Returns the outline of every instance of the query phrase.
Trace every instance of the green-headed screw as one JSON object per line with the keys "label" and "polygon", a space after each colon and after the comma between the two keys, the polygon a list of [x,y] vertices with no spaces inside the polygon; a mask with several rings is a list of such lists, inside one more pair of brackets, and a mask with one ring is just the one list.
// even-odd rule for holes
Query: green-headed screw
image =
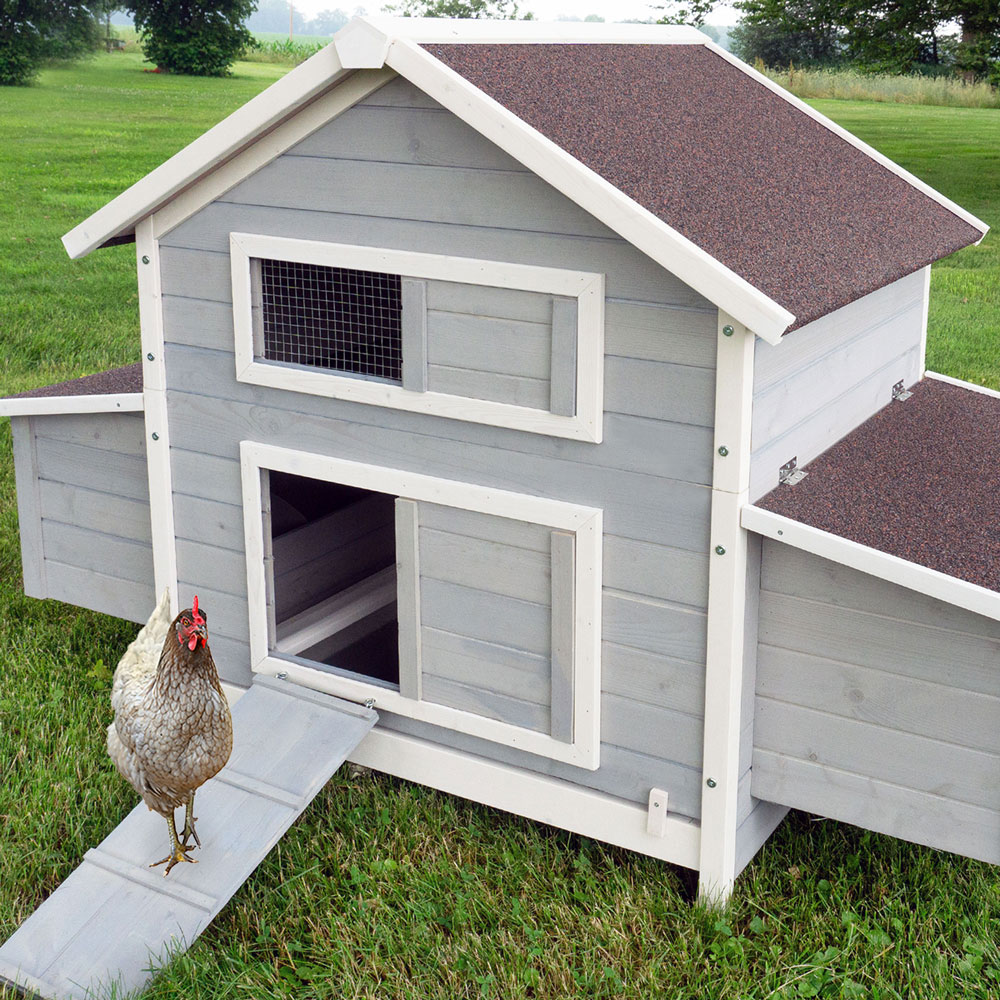
{"label": "green-headed screw", "polygon": [[159,438],[158,432],[154,432],[151,434],[152,440],[157,441]]}
{"label": "green-headed screw", "polygon": [[707,787],[712,788],[717,787],[717,782],[712,778],[708,778],[706,782]]}
{"label": "green-headed screw", "polygon": [[718,544],[715,548],[715,553],[720,556],[726,554],[726,549],[722,546]]}
{"label": "green-headed screw", "polygon": [[724,336],[729,337],[733,336],[735,331],[733,326],[729,325],[725,325],[722,331]]}
{"label": "green-headed screw", "polygon": [[147,255],[143,255],[141,259],[141,260],[144,265],[148,265],[150,263],[150,259]]}
{"label": "green-headed screw", "polygon": [[718,448],[718,454],[723,457],[728,456],[729,452],[729,448],[723,445]]}

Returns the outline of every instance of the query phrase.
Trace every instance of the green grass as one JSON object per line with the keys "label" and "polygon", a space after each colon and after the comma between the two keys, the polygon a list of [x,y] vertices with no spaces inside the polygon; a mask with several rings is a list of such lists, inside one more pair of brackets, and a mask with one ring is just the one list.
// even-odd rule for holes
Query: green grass
{"label": "green grass", "polygon": [[[148,992],[149,997],[437,998],[746,997],[988,998],[1000,996],[1000,878],[992,867],[799,815],[787,822],[741,878],[729,912],[719,916],[688,905],[685,874],[675,868],[392,779],[343,769],[188,954],[175,961]],[[38,87],[0,92],[0,393],[139,359],[133,247],[116,247],[70,263],[58,242],[61,234],[277,76],[277,67],[239,66],[234,79],[200,80],[144,74],[138,58],[118,54],[43,74]],[[62,605],[22,597],[9,422],[0,422],[0,940],[7,937],[125,815],[136,798],[114,772],[103,750],[110,671],[135,627]],[[995,112],[822,101],[822,109],[991,223],[1000,222],[997,158],[1000,118]],[[934,267],[930,345],[932,367],[1000,387],[999,263],[993,234],[982,244]]]}
{"label": "green grass", "polygon": [[876,74],[862,73],[855,69],[811,69],[795,67],[765,68],[759,64],[757,68],[801,98],[808,99],[830,98],[907,104],[978,108],[1000,108],[1000,90],[984,82],[968,83],[957,77],[941,76]]}

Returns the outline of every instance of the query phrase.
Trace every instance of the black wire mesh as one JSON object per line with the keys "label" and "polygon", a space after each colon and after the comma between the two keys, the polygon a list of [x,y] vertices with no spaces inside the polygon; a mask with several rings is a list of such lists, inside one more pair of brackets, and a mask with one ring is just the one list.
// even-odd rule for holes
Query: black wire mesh
{"label": "black wire mesh", "polygon": [[351,373],[397,382],[401,382],[401,277],[395,275],[290,261],[262,259],[260,263],[264,359]]}

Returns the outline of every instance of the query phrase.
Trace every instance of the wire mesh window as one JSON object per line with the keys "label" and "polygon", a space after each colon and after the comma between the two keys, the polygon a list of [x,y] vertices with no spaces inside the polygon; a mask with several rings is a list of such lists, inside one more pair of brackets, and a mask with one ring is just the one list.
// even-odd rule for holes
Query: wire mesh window
{"label": "wire mesh window", "polygon": [[268,360],[322,368],[401,383],[401,277],[397,275],[289,261],[262,259],[260,263],[260,296],[263,357]]}

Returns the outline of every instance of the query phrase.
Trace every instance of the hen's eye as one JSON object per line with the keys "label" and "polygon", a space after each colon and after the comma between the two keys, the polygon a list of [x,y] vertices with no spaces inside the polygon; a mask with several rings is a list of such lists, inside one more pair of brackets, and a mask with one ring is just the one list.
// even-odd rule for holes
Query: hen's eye
{"label": "hen's eye", "polygon": [[183,617],[185,618],[182,618],[182,624],[185,626],[190,626],[190,621],[187,617]]}

